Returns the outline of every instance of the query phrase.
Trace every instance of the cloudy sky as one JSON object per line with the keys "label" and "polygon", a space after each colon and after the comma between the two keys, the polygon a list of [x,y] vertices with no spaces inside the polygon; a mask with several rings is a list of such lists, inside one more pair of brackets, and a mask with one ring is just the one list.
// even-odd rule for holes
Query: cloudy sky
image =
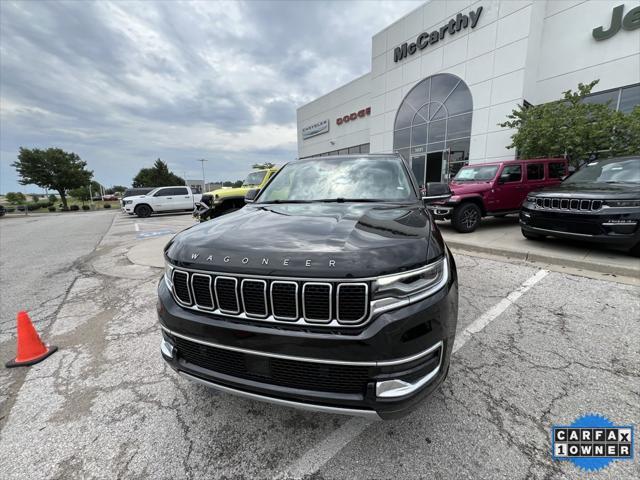
{"label": "cloudy sky", "polygon": [[20,186],[13,166],[19,146],[42,148],[56,146],[81,155],[103,185],[129,185],[136,172],[161,157],[178,175],[201,179],[199,158],[207,158],[206,179],[213,180],[242,178],[252,163],[266,161],[282,163],[296,157],[296,108],[370,70],[371,36],[420,4],[412,1],[366,2],[267,2],[106,2],[4,1],[0,2],[0,191],[39,191],[38,187]]}

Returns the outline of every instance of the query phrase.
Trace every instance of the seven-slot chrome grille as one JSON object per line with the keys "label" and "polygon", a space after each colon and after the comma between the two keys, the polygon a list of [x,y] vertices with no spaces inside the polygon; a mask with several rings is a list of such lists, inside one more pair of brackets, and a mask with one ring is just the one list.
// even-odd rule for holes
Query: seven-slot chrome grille
{"label": "seven-slot chrome grille", "polygon": [[293,324],[345,326],[362,324],[368,317],[370,310],[369,283],[360,281],[356,282],[332,281],[263,279],[247,277],[238,277],[221,274],[185,271],[174,267],[172,275],[172,294],[180,305],[187,308],[248,319]]}
{"label": "seven-slot chrome grille", "polygon": [[603,200],[578,199],[547,197],[539,198],[534,196],[535,200],[536,208],[543,209],[569,210],[578,211],[596,211],[601,209],[603,205]]}

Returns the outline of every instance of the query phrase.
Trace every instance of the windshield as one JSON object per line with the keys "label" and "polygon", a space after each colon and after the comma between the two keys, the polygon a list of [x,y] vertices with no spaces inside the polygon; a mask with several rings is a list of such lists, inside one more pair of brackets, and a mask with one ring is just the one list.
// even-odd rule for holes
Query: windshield
{"label": "windshield", "polygon": [[492,165],[488,166],[467,166],[462,168],[456,175],[453,180],[454,182],[477,181],[487,181],[492,180],[495,176],[499,167],[498,165]]}
{"label": "windshield", "polygon": [[156,188],[146,193],[141,193],[141,195],[148,196],[152,196],[161,188],[163,187],[158,187],[160,188]]}
{"label": "windshield", "polygon": [[364,158],[348,157],[349,158],[316,159],[290,163],[282,169],[260,195],[258,203],[281,202],[342,201],[410,201],[416,198],[407,173],[400,158],[394,157]]}
{"label": "windshield", "polygon": [[563,183],[569,184],[578,183],[640,183],[640,157],[634,158],[614,158],[592,162],[588,163],[564,181]]}
{"label": "windshield", "polygon": [[251,186],[260,185],[262,182],[267,172],[268,171],[258,171],[250,173],[244,181],[243,186]]}

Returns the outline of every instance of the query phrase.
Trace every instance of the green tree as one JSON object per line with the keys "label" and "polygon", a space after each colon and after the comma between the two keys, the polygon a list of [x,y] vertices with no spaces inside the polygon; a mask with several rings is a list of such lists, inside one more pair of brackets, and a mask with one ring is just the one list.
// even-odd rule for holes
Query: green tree
{"label": "green tree", "polygon": [[91,190],[88,185],[82,186],[72,190],[68,192],[70,196],[81,201],[84,205],[84,202],[88,201],[94,196],[100,196],[101,186],[97,181],[91,181]]}
{"label": "green tree", "polygon": [[58,191],[65,210],[67,206],[66,191],[72,189],[88,184],[94,173],[85,169],[86,163],[76,154],[72,152],[66,152],[58,148],[49,148],[45,150],[37,149],[29,149],[21,147],[18,156],[18,160],[12,164],[16,169],[21,178],[19,182],[23,185],[32,184],[45,188]]}
{"label": "green tree", "polygon": [[264,163],[259,163],[253,164],[252,168],[254,169],[258,169],[260,170],[272,168],[276,165],[270,162],[266,162]]}
{"label": "green tree", "polygon": [[177,185],[184,185],[185,183],[184,179],[176,175],[168,169],[168,165],[159,158],[158,157],[153,167],[141,169],[138,174],[134,177],[132,185],[134,187],[157,187]]}
{"label": "green tree", "polygon": [[36,194],[32,194],[31,197],[33,202],[39,202],[40,198],[40,195]]}
{"label": "green tree", "polygon": [[520,105],[507,116],[508,120],[498,125],[518,130],[511,136],[512,142],[508,148],[516,148],[520,158],[548,157],[567,156],[572,164],[576,166],[591,155],[604,152],[609,155],[619,155],[640,153],[640,108],[636,107],[633,112],[627,114],[613,110],[609,104],[584,103],[584,99],[599,81],[595,80],[586,85],[580,83],[576,92],[569,90],[563,92],[563,100],[532,106]]}
{"label": "green tree", "polygon": [[48,197],[49,202],[54,203],[57,201],[57,197],[53,194],[50,194]]}
{"label": "green tree", "polygon": [[232,186],[235,188],[238,188],[242,186],[244,182],[242,181],[244,180],[238,180],[234,182],[233,182]]}
{"label": "green tree", "polygon": [[8,192],[5,196],[8,202],[14,205],[18,204],[22,204],[26,202],[26,198],[24,194],[20,192]]}

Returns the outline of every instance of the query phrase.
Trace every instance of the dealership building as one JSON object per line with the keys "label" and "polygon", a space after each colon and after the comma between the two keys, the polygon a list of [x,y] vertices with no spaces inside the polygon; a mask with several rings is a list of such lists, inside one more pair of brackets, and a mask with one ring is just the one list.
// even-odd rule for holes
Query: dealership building
{"label": "dealership building", "polygon": [[609,102],[611,108],[627,112],[640,103],[640,0],[480,0],[430,0],[372,37],[370,72],[299,108],[297,112],[298,158],[338,154],[399,152],[410,165],[419,181],[444,181],[466,163],[515,159],[516,152],[508,147],[514,130],[498,126],[518,104],[540,104],[560,99],[563,91],[600,79],[587,102]]}

